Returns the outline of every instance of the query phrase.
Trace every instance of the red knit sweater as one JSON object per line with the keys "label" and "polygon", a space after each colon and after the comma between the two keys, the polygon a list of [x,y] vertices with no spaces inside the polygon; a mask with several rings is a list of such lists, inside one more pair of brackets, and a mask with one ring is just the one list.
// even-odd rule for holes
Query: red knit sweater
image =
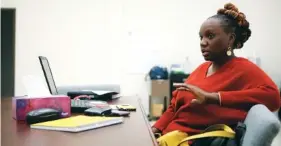
{"label": "red knit sweater", "polygon": [[236,124],[239,121],[244,121],[248,111],[254,104],[264,104],[272,111],[276,110],[281,106],[279,91],[277,87],[271,79],[257,66],[246,59],[237,57],[229,61],[213,74],[207,77],[206,76],[208,69],[212,62],[206,62],[201,65],[187,78],[186,82],[193,85],[197,86],[202,89],[209,92],[219,92],[220,95],[221,105],[208,104],[195,106],[190,107],[190,102],[194,97],[189,91],[174,91],[170,106],[154,125],[154,127],[162,131],[162,134],[175,130],[180,130],[186,132],[191,135],[199,132],[209,126],[215,124],[226,124],[231,126]]}

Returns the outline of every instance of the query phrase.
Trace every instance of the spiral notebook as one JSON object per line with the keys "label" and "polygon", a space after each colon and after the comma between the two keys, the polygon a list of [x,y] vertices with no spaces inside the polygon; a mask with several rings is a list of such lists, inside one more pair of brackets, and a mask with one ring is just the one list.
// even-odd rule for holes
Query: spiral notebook
{"label": "spiral notebook", "polygon": [[81,115],[77,116],[66,118],[56,120],[52,121],[43,122],[30,125],[30,127],[35,129],[54,130],[60,131],[75,132],[79,132],[83,131],[88,130],[99,128],[112,125],[119,124],[123,123],[124,121],[123,117],[108,117],[94,116],[90,116]]}

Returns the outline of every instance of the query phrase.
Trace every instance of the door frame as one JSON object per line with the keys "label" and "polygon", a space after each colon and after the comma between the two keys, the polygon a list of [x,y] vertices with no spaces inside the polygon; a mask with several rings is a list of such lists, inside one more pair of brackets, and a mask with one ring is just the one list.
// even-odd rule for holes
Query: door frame
{"label": "door frame", "polygon": [[[13,15],[13,19],[12,36],[12,44],[11,49],[12,47],[12,53],[8,56],[13,58],[11,59],[13,60],[11,70],[12,76],[9,82],[10,82],[12,88],[11,91],[9,91],[8,95],[3,95],[2,86],[3,85],[4,85],[3,81],[1,78],[1,97],[2,99],[2,95],[4,97],[10,97],[15,95],[15,76],[16,70],[15,66],[16,62],[16,30],[16,8],[1,8],[1,17],[2,19],[2,15],[3,11],[12,11]],[[5,51],[2,47],[2,42],[1,45],[1,59],[4,51]],[[2,74],[4,71],[2,69],[2,58],[1,61],[1,77],[2,78]],[[2,32],[4,31],[1,31],[1,42],[2,40],[3,36]],[[2,27],[2,24],[1,25]]]}

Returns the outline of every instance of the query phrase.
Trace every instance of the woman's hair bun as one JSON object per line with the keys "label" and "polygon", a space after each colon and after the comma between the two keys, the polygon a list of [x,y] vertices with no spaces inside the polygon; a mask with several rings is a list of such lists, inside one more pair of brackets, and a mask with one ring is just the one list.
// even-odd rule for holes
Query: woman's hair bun
{"label": "woman's hair bun", "polygon": [[224,5],[224,7],[226,10],[230,10],[234,11],[238,13],[239,12],[237,7],[233,4],[232,3],[228,3]]}
{"label": "woman's hair bun", "polygon": [[242,48],[244,44],[249,38],[251,35],[251,31],[249,28],[249,23],[246,19],[246,18],[245,14],[239,11],[237,7],[233,4],[232,3],[228,3],[224,5],[224,8],[222,8],[217,11],[217,15],[214,16],[221,18],[229,27],[230,28],[235,28],[234,31],[235,35],[236,33],[236,38],[234,44],[234,48]]}
{"label": "woman's hair bun", "polygon": [[244,13],[240,12],[239,11],[237,7],[233,4],[232,3],[228,3],[224,5],[224,8],[219,9],[217,12],[217,14],[221,14],[229,16],[236,20],[237,22],[240,26],[247,25],[248,25],[246,19],[246,15],[245,17]]}

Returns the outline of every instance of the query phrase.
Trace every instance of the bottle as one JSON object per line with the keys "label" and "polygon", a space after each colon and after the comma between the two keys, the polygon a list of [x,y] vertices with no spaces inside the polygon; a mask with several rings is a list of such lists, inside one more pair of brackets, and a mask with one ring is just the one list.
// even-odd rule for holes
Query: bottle
{"label": "bottle", "polygon": [[184,73],[186,74],[190,74],[191,72],[191,64],[189,60],[189,57],[187,57],[185,58],[184,67]]}

